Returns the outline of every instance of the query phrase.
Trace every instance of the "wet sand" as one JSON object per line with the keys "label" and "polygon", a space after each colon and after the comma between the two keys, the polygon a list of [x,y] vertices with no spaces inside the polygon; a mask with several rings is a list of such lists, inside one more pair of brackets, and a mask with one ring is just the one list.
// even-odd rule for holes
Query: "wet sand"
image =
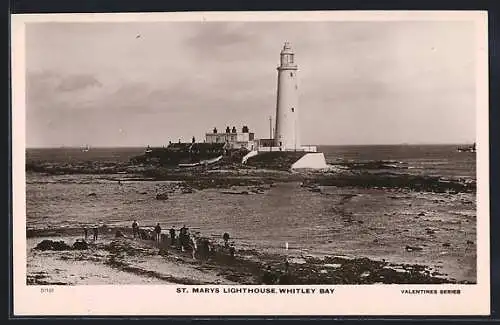
{"label": "wet sand", "polygon": [[[142,239],[132,238],[130,229],[105,227],[101,229],[98,241],[88,240],[89,249],[41,250],[35,247],[44,240],[63,241],[70,246],[77,240],[82,240],[81,236],[74,235],[81,229],[54,229],[29,233],[28,246],[28,267],[27,284],[73,285],[94,284],[270,284],[340,284],[425,283],[470,283],[467,281],[456,281],[435,269],[416,264],[399,264],[365,258],[333,255],[320,257],[310,255],[294,256],[261,252],[256,250],[237,249],[233,257],[217,243],[213,243],[213,252],[206,260],[197,253],[194,260],[190,251],[182,251],[177,247]],[[116,238],[115,234],[118,229],[126,237]]]}
{"label": "wet sand", "polygon": [[[65,165],[55,162],[32,163],[28,166],[27,193],[28,283],[94,284],[109,283],[237,283],[260,284],[283,275],[286,258],[290,261],[288,280],[294,284],[427,283],[453,282],[476,283],[476,219],[475,180],[469,176],[460,178],[429,176],[402,163],[377,161],[366,163],[338,163],[326,172],[296,172],[263,169],[257,166],[228,165],[189,169],[147,168],[126,163],[69,163]],[[160,249],[150,242],[114,237],[113,231],[118,228],[126,231],[135,218],[142,227],[151,227],[159,221],[164,228],[179,227],[185,224],[193,231],[200,231],[213,242],[220,242],[222,233],[229,232],[236,248],[235,260],[214,258],[204,263],[174,249],[159,254]],[[85,251],[38,251],[33,249],[42,239],[53,237],[71,244],[82,235],[82,226],[108,225],[111,231]],[[265,280],[265,271],[269,266],[272,270]]]}
{"label": "wet sand", "polygon": [[[417,192],[403,189],[363,189],[352,187],[318,186],[308,187],[299,182],[275,183],[271,186],[233,186],[226,188],[195,189],[183,193],[185,186],[175,182],[137,181],[122,181],[122,185],[117,185],[115,181],[109,181],[109,174],[106,179],[78,176],[53,179],[55,183],[35,182],[28,183],[28,236],[42,229],[52,228],[51,234],[60,235],[61,226],[72,228],[95,224],[106,224],[112,227],[128,227],[136,217],[143,226],[152,226],[158,221],[164,227],[188,225],[193,231],[199,230],[213,240],[220,240],[222,233],[229,232],[240,250],[257,251],[263,254],[284,254],[284,243],[289,242],[287,254],[291,257],[301,258],[308,255],[320,257],[339,255],[398,263],[418,264],[437,270],[453,280],[474,282],[476,277],[475,262],[476,258],[475,203],[473,194]],[[167,193],[167,200],[158,200],[155,193]]]}

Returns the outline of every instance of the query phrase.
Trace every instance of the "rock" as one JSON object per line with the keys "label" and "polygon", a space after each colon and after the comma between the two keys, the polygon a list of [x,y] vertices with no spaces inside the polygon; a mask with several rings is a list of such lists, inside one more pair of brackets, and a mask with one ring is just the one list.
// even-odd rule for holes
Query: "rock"
{"label": "rock", "polygon": [[423,212],[421,212],[417,215],[420,216],[425,216],[425,213]]}
{"label": "rock", "polygon": [[278,276],[274,270],[273,271],[269,265],[264,272],[262,276],[262,283],[267,285],[271,285],[276,284],[277,280],[278,280]]}
{"label": "rock", "polygon": [[157,194],[156,195],[156,200],[166,200],[168,199],[168,195],[165,193],[159,193]]}
{"label": "rock", "polygon": [[117,230],[115,234],[115,238],[121,238],[125,237],[125,236],[121,230]]}
{"label": "rock", "polygon": [[290,278],[288,274],[283,274],[279,276],[278,280],[278,284],[285,285],[291,284]]}
{"label": "rock", "polygon": [[73,249],[76,250],[87,250],[89,247],[87,242],[83,240],[77,240],[73,245]]}
{"label": "rock", "polygon": [[449,243],[443,243],[442,246],[445,247],[449,247],[452,245]]}
{"label": "rock", "polygon": [[140,229],[139,232],[140,238],[143,240],[154,240],[154,238],[151,232],[147,231],[143,229]]}
{"label": "rock", "polygon": [[429,229],[427,229],[426,232],[428,234],[434,234],[435,232],[435,230]]}
{"label": "rock", "polygon": [[407,245],[405,248],[406,250],[410,252],[413,251],[420,251],[424,249],[421,247],[415,246],[411,246]]}
{"label": "rock", "polygon": [[38,244],[35,248],[35,249],[44,251],[47,250],[63,251],[64,250],[71,250],[72,248],[63,241],[44,240]]}
{"label": "rock", "polygon": [[474,244],[474,241],[468,240],[467,239],[467,244],[470,245]]}
{"label": "rock", "polygon": [[360,276],[360,277],[364,278],[369,276],[371,273],[368,271],[363,272]]}
{"label": "rock", "polygon": [[323,267],[332,268],[339,268],[343,265],[339,264],[323,264]]}
{"label": "rock", "polygon": [[225,194],[229,194],[244,195],[248,195],[249,193],[250,192],[243,190],[244,191],[239,191],[230,190],[226,191],[221,191],[221,193]]}
{"label": "rock", "polygon": [[97,196],[97,194],[93,192],[88,194],[89,197],[93,197]]}

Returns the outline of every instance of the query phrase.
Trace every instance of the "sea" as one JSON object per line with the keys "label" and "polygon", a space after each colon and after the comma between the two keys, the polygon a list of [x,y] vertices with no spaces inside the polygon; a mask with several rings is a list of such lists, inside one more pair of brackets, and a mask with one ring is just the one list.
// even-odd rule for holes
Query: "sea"
{"label": "sea", "polygon": [[[246,195],[228,195],[217,189],[207,189],[188,194],[173,194],[165,201],[156,200],[154,195],[170,182],[127,179],[126,175],[45,175],[29,172],[26,176],[26,229],[37,229],[91,226],[95,225],[130,226],[134,219],[142,226],[152,226],[159,223],[165,230],[173,226],[178,229],[184,225],[218,241],[224,232],[228,232],[236,247],[284,253],[294,256],[315,256],[336,255],[382,259],[399,263],[419,263],[442,269],[454,279],[476,281],[476,198],[474,193],[444,193],[414,192],[402,189],[398,190],[325,187],[321,193],[312,192],[296,183],[278,183],[264,194]],[[421,175],[437,176],[449,179],[476,180],[476,157],[474,153],[456,151],[459,145],[387,145],[383,146],[319,146],[317,150],[324,153],[328,163],[384,161],[402,167],[400,172]],[[145,148],[91,148],[86,153],[77,148],[26,149],[26,160],[57,163],[94,162],[126,162],[132,157],[143,153]],[[408,252],[407,246],[424,248]]]}

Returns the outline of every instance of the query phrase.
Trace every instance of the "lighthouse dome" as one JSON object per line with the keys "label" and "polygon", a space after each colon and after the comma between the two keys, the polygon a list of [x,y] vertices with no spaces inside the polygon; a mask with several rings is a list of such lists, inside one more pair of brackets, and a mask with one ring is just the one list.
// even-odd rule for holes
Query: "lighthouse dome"
{"label": "lighthouse dome", "polygon": [[287,41],[286,43],[285,41],[283,48],[281,52],[281,54],[293,54],[293,51],[290,43]]}

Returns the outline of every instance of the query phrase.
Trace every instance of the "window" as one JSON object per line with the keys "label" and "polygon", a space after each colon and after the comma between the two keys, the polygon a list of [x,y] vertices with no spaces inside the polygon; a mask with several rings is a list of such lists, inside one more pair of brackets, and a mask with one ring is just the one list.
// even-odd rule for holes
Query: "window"
{"label": "window", "polygon": [[293,72],[290,72],[290,77],[293,77]]}
{"label": "window", "polygon": [[294,112],[294,108],[292,106],[291,111],[292,112]]}

